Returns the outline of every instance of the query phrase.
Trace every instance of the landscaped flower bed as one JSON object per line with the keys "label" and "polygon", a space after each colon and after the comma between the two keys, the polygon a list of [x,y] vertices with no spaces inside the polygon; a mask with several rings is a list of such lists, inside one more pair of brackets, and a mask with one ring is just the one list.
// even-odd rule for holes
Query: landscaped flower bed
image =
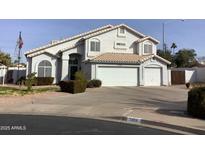
{"label": "landscaped flower bed", "polygon": [[58,91],[60,89],[57,87],[45,87],[37,88],[30,90],[30,91],[23,87],[22,88],[8,87],[0,87],[0,97],[1,95],[4,96],[14,96],[23,95],[21,96],[28,94],[32,94],[46,92]]}

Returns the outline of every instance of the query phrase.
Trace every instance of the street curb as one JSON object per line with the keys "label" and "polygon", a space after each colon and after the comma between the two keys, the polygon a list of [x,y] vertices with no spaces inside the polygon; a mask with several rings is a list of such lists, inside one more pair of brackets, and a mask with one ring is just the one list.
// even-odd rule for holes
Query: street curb
{"label": "street curb", "polygon": [[198,128],[187,127],[176,125],[169,124],[161,122],[156,121],[152,121],[140,118],[134,117],[109,117],[107,118],[115,119],[119,121],[128,122],[128,123],[137,124],[141,124],[141,125],[149,127],[154,128],[165,130],[178,133],[182,134],[197,135],[205,135],[205,130],[197,129]]}

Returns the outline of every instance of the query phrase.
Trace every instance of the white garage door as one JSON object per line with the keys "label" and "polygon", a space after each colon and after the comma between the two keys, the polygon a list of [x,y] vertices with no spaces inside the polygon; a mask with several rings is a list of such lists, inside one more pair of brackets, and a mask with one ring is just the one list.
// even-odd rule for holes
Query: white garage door
{"label": "white garage door", "polygon": [[145,86],[160,86],[162,81],[161,72],[161,68],[145,68],[144,72]]}
{"label": "white garage door", "polygon": [[126,67],[105,67],[99,66],[97,69],[97,78],[101,80],[103,86],[137,86],[138,84],[138,68]]}

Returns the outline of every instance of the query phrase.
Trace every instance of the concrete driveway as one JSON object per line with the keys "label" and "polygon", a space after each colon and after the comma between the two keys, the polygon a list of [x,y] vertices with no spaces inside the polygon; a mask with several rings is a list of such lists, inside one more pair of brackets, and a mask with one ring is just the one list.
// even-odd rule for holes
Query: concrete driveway
{"label": "concrete driveway", "polygon": [[177,86],[175,87],[105,87],[93,89],[87,89],[86,93],[76,94],[71,94],[59,92],[53,92],[41,94],[24,96],[6,97],[0,97],[0,114],[13,114],[36,115],[46,115],[74,117],[91,118],[100,118],[115,119],[121,117],[128,117],[141,118],[148,121],[153,121],[159,123],[174,125],[183,126],[191,128],[204,129],[205,131],[205,125],[203,120],[194,119],[186,115],[186,111],[187,91],[184,87]]}
{"label": "concrete driveway", "polygon": [[71,94],[59,92],[56,92],[40,94],[23,96],[3,97],[0,98],[0,113],[19,113],[30,113],[49,114],[60,115],[58,114],[77,116],[92,116],[96,117],[107,116],[120,116],[128,114],[132,110],[142,109],[163,110],[167,109],[172,110],[185,110],[186,108],[187,90],[179,88],[167,87],[104,87],[100,88],[92,89],[87,89],[86,93],[76,94]]}

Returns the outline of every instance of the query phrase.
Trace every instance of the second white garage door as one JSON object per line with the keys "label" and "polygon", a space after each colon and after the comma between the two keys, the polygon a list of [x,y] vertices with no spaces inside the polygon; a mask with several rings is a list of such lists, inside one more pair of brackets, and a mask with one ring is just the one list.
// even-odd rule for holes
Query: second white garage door
{"label": "second white garage door", "polygon": [[137,86],[138,84],[138,68],[128,67],[111,67],[99,66],[97,69],[97,78],[101,80],[103,86]]}
{"label": "second white garage door", "polygon": [[160,86],[162,82],[161,68],[155,68],[148,67],[144,69],[144,76],[145,86]]}

